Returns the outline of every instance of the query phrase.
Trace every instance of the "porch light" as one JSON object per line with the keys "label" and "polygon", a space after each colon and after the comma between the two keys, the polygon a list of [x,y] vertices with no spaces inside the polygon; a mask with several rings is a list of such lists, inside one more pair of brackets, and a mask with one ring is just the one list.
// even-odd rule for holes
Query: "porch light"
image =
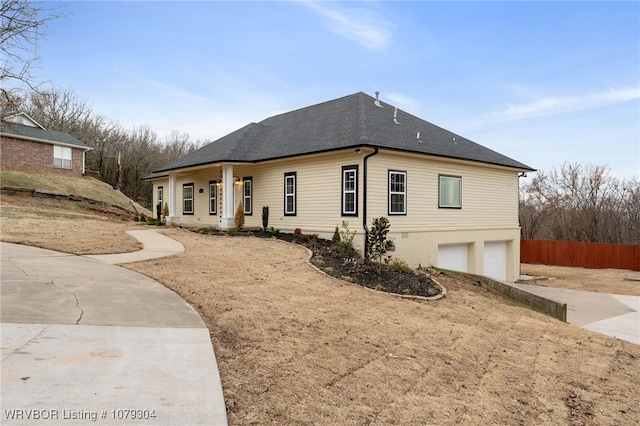
{"label": "porch light", "polygon": [[236,185],[238,185],[242,184],[242,182],[241,178],[235,177],[234,177]]}

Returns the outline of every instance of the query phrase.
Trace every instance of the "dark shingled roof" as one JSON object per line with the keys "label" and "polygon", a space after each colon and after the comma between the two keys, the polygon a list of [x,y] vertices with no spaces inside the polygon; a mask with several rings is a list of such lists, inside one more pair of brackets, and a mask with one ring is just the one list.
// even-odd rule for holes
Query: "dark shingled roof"
{"label": "dark shingled roof", "polygon": [[[382,107],[375,106],[373,97],[360,92],[355,94],[268,118],[258,123],[252,123],[154,171],[163,172],[193,166],[222,162],[254,162],[359,147],[374,147],[485,163],[532,171],[531,167],[489,149],[401,110],[396,111],[398,124],[394,123],[394,106],[381,102]],[[420,141],[416,138],[419,131]]]}
{"label": "dark shingled roof", "polygon": [[6,121],[2,121],[2,133],[10,136],[14,136],[17,138],[26,138],[35,139],[52,143],[57,143],[75,146],[79,148],[88,150],[91,149],[89,146],[72,136],[64,132],[43,129],[39,127],[34,127]]}

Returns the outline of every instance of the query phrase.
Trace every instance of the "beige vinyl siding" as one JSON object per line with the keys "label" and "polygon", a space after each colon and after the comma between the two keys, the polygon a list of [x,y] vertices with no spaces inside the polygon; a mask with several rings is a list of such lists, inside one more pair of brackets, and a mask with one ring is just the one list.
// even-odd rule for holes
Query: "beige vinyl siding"
{"label": "beige vinyl siding", "polygon": [[[362,156],[350,150],[336,153],[273,161],[247,166],[234,167],[234,174],[243,175],[242,171],[246,167],[246,175],[253,177],[253,191],[254,213],[252,218],[245,218],[246,226],[261,227],[262,206],[269,206],[269,225],[284,231],[290,232],[297,228],[301,229],[303,233],[319,233],[326,237],[344,220],[348,220],[352,228],[362,233],[361,216],[342,217],[341,210],[342,166],[360,164]],[[284,216],[284,174],[290,172],[296,172],[296,216]],[[362,186],[360,165],[358,180],[358,209],[361,209]]]}
{"label": "beige vinyl siding", "polygon": [[151,209],[153,216],[153,218],[157,218],[156,206],[158,202],[158,195],[157,190],[159,186],[163,187],[163,206],[164,208],[164,203],[168,203],[169,199],[168,200],[169,188],[169,178],[163,178],[161,179],[157,179],[153,180],[153,200],[152,204]]}
{"label": "beige vinyl siding", "polygon": [[[451,227],[460,228],[470,228],[504,226],[518,226],[518,180],[516,171],[494,168],[466,163],[445,162],[436,158],[411,156],[382,152],[369,160],[368,173],[369,180],[368,195],[369,201],[368,214],[369,218],[388,215],[388,170],[407,171],[407,216],[389,215],[393,228],[395,223],[396,231],[412,230],[431,230]],[[462,209],[439,208],[438,201],[439,177],[442,174],[462,177]]]}
{"label": "beige vinyl siding", "polygon": [[[212,167],[183,173],[179,173],[176,177],[175,200],[175,214],[178,219],[178,223],[182,225],[201,226],[203,227],[208,226],[218,227],[218,216],[213,216],[209,215],[209,180],[215,180],[220,181],[220,168]],[[183,184],[193,183],[194,187],[194,210],[193,214],[183,215]],[[165,198],[168,202],[168,190],[165,188]],[[217,200],[220,204],[220,190],[218,187],[218,198]],[[218,213],[221,207],[218,204]]]}
{"label": "beige vinyl siding", "polygon": [[[353,150],[346,150],[341,152],[278,160],[255,164],[234,164],[233,175],[238,178],[252,177],[253,215],[245,215],[245,228],[260,228],[262,224],[262,206],[269,206],[269,225],[288,233],[299,227],[305,233],[317,233],[326,238],[330,238],[336,225],[340,225],[343,219],[349,221],[350,228],[363,235],[361,211],[362,205],[362,155],[355,154]],[[210,180],[222,181],[222,169],[220,165],[210,167],[176,174],[176,215],[180,224],[195,226],[210,226],[217,227],[222,213],[222,188],[217,188],[217,216],[209,216],[208,184]],[[342,186],[342,168],[346,165],[358,165],[358,216],[341,216]],[[284,175],[289,172],[296,172],[296,216],[284,216]],[[182,215],[182,189],[184,183],[194,183],[194,215]],[[234,212],[242,198],[242,184],[234,184],[235,199]],[[168,202],[168,178],[164,184],[165,198]],[[203,187],[203,193],[198,192]]]}
{"label": "beige vinyl siding", "polygon": [[[405,260],[411,267],[437,265],[438,245],[453,244],[464,244],[468,246],[468,272],[482,274],[484,267],[484,242],[489,241],[503,241],[507,243],[507,281],[516,281],[519,273],[519,242],[520,232],[518,220],[518,179],[516,171],[502,168],[459,161],[381,152],[369,160],[368,224],[373,217],[388,216],[391,225],[389,237],[394,240],[396,250],[391,253],[394,258]],[[407,171],[407,216],[388,215],[388,170]],[[439,208],[438,201],[439,178],[441,174],[462,177],[462,209]]]}

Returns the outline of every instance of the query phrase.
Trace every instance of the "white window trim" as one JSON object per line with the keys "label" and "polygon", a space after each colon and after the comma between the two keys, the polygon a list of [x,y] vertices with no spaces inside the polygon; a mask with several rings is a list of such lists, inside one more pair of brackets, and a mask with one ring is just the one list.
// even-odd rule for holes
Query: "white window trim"
{"label": "white window trim", "polygon": [[[443,208],[460,209],[462,208],[462,176],[443,175],[439,175],[438,188],[439,191],[438,196],[438,204],[439,208]],[[442,185],[443,179],[457,180],[458,184],[458,196],[459,194],[458,205],[454,204],[450,205],[442,203]]]}
{"label": "white window trim", "polygon": [[[388,173],[388,215],[407,215],[407,171],[389,170]],[[392,187],[391,180],[392,175],[403,175],[403,185],[404,191],[392,191]],[[392,212],[392,195],[403,195],[403,210],[400,212]]]}
{"label": "white window trim", "polygon": [[[57,168],[72,169],[73,165],[73,155],[72,148],[58,145],[54,145],[53,147],[54,167]],[[68,165],[64,163],[68,161]]]}

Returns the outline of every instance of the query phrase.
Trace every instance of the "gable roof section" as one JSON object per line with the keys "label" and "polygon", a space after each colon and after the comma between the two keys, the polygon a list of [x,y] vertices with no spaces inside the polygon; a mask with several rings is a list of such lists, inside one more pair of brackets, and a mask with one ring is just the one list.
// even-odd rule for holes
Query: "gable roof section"
{"label": "gable roof section", "polygon": [[37,127],[44,129],[38,122],[27,114],[23,112],[5,112],[3,111],[0,115],[3,121],[14,123],[23,124],[28,126]]}
{"label": "gable roof section", "polygon": [[44,129],[40,127],[30,126],[18,123],[3,121],[1,131],[2,135],[15,138],[45,143],[63,145],[86,150],[90,150],[93,149],[81,141],[72,136],[67,133],[58,131]]}
{"label": "gable roof section", "polygon": [[[352,95],[274,116],[257,123],[252,123],[154,171],[163,172],[189,167],[220,162],[255,162],[358,147],[372,147],[472,161],[530,171],[535,170],[528,166],[401,110],[397,110],[397,125],[394,121],[394,106],[381,102],[382,108],[374,104],[375,99],[359,91]],[[421,135],[418,141],[417,132]]]}

